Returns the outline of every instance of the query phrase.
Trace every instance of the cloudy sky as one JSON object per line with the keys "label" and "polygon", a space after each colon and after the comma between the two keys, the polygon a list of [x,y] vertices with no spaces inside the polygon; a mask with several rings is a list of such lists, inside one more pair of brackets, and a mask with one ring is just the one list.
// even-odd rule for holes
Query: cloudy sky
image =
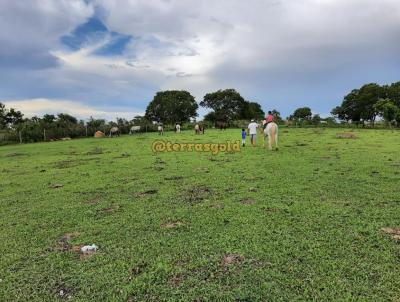
{"label": "cloudy sky", "polygon": [[113,119],[117,116],[129,118],[144,111],[157,90],[184,89],[190,91],[199,103],[206,92],[235,87],[247,100],[260,102],[264,110],[276,108],[286,117],[298,106],[310,106],[315,113],[326,115],[350,90],[368,82],[391,83],[400,80],[400,0],[141,0],[0,0],[0,101],[23,111],[27,116],[64,112],[83,118],[91,116]]}

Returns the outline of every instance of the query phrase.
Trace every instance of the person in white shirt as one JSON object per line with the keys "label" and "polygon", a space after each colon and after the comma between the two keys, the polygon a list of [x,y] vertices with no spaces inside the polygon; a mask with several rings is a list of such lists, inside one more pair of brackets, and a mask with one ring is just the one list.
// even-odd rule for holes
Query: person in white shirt
{"label": "person in white shirt", "polygon": [[260,126],[253,120],[251,120],[251,122],[248,126],[248,127],[251,143],[254,147],[256,144],[256,140],[257,128]]}

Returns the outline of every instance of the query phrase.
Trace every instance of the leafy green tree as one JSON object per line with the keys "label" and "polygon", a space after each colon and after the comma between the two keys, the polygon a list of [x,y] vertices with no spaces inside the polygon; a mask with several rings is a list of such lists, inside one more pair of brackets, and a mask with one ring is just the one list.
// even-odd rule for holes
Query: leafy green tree
{"label": "leafy green tree", "polygon": [[219,90],[215,92],[206,94],[200,104],[203,107],[212,109],[214,113],[215,120],[219,121],[228,122],[232,120],[240,118],[242,112],[245,105],[245,101],[241,95],[237,91],[233,89],[227,89],[225,90]]}
{"label": "leafy green tree", "polygon": [[22,123],[23,119],[23,114],[19,111],[16,110],[12,108],[7,112],[6,117],[6,123],[8,127],[12,128],[16,128],[18,125],[18,124]]}
{"label": "leafy green tree", "polygon": [[314,116],[313,114],[312,121],[311,119],[312,124],[317,125],[319,125],[322,119],[321,118],[319,114],[315,114]]}
{"label": "leafy green tree", "polygon": [[152,121],[156,121],[165,123],[169,124],[173,124],[177,122],[188,122],[192,118],[196,117],[197,115],[198,104],[196,102],[193,96],[187,91],[182,91],[173,90],[169,91],[164,91],[158,92],[150,103],[147,107],[145,115],[146,119]]}
{"label": "leafy green tree", "polygon": [[208,113],[204,116],[204,121],[211,122],[211,123],[215,123],[217,121],[217,117],[215,112],[213,111],[212,111]]}
{"label": "leafy green tree", "polygon": [[345,96],[341,106],[338,106],[331,111],[334,116],[342,120],[357,122],[361,120],[366,120],[374,122],[378,113],[376,110],[375,104],[380,100],[378,99],[384,98],[388,93],[388,88],[382,87],[375,83],[371,83],[363,86],[359,89],[352,90],[349,94]]}
{"label": "leafy green tree", "polygon": [[399,82],[393,83],[389,86],[386,86],[386,97],[391,100],[392,100],[395,105],[400,108],[400,80]]}
{"label": "leafy green tree", "polygon": [[375,110],[379,116],[383,117],[383,118],[387,123],[389,125],[393,124],[392,123],[396,118],[397,114],[400,109],[389,99],[380,99],[375,105]]}
{"label": "leafy green tree", "polygon": [[7,115],[8,111],[3,103],[0,102],[0,129],[5,129],[7,126]]}
{"label": "leafy green tree", "polygon": [[243,105],[242,110],[240,114],[240,119],[263,119],[265,114],[263,110],[262,109],[260,104],[256,102],[253,102],[245,101]]}
{"label": "leafy green tree", "polygon": [[294,120],[303,122],[304,121],[310,121],[312,116],[312,112],[310,108],[308,107],[300,107],[302,108],[297,108],[291,116]]}
{"label": "leafy green tree", "polygon": [[45,114],[42,119],[45,124],[49,125],[54,123],[56,119],[55,115],[49,114]]}

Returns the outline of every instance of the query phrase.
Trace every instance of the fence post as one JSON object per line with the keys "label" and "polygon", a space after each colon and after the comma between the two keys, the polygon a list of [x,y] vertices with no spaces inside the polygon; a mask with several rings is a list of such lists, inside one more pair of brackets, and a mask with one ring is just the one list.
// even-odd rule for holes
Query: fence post
{"label": "fence post", "polygon": [[43,129],[43,133],[44,141],[46,141],[46,129]]}
{"label": "fence post", "polygon": [[22,144],[22,133],[23,132],[19,131],[19,136],[20,144]]}

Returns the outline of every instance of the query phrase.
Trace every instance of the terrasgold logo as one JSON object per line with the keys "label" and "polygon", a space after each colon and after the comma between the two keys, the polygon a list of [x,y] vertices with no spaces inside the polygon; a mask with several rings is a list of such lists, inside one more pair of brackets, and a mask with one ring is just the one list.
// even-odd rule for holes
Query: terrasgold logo
{"label": "terrasgold logo", "polygon": [[209,152],[215,155],[221,152],[241,152],[240,145],[240,141],[227,141],[224,143],[173,143],[169,141],[159,140],[155,140],[152,145],[152,151],[157,153],[162,152]]}

